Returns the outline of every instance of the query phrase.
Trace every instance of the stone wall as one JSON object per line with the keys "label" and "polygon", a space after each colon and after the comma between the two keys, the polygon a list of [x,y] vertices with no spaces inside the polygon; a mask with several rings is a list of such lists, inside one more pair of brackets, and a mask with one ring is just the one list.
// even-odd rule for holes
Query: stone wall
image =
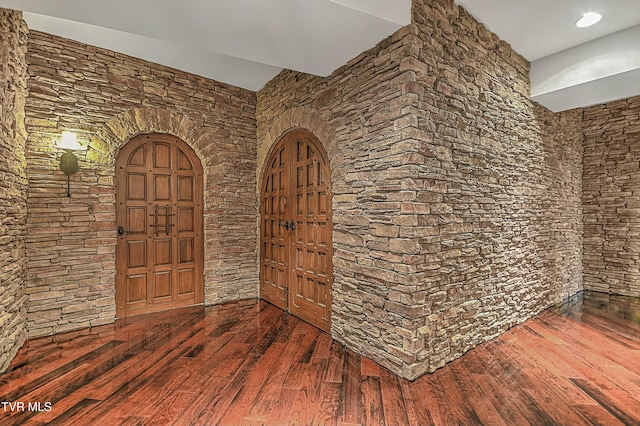
{"label": "stone wall", "polygon": [[[137,134],[157,132],[175,134],[193,147],[205,168],[205,302],[209,304],[258,296],[256,190],[268,150],[289,128],[306,127],[324,143],[332,167],[334,272],[332,337],[410,380],[438,367],[583,288],[582,229],[582,112],[551,113],[529,101],[528,63],[451,0],[413,0],[413,22],[325,78],[285,70],[256,94],[130,57],[34,31],[29,35],[26,163],[29,180],[26,250],[29,274],[25,279],[25,177],[24,130],[17,125],[14,138],[6,138],[6,111],[21,109],[21,92],[5,106],[13,95],[2,86],[0,148],[10,153],[0,168],[14,171],[0,185],[12,198],[0,197],[0,210],[15,211],[15,239],[0,239],[1,304],[17,327],[1,329],[0,365],[23,340],[25,315],[30,337],[110,322],[115,317],[115,203],[114,164],[119,148]],[[605,140],[617,140],[626,130],[628,142],[636,135],[638,102],[630,100],[625,108],[612,108],[585,125],[588,158],[592,134],[604,119],[611,130]],[[55,141],[63,130],[74,130],[89,149],[80,159],[80,171],[71,177],[71,199],[65,196],[66,178],[59,169]],[[3,14],[0,53],[11,52],[10,57],[24,55],[26,28],[17,17]],[[609,238],[600,242],[603,249],[587,251],[619,266],[629,246],[612,254],[622,243]],[[601,225],[602,232],[623,228],[635,207],[628,205],[615,211],[622,217],[615,226]],[[22,34],[17,45],[4,45],[5,34]],[[596,240],[587,214],[587,247]],[[585,166],[585,189],[593,182]],[[21,288],[26,278],[26,314]],[[619,169],[623,177],[633,161]],[[5,287],[6,270],[13,281]],[[616,128],[624,118],[631,124]]]}
{"label": "stone wall", "polygon": [[[202,162],[205,173],[204,215],[205,237],[205,304],[257,297],[256,235],[255,226],[256,203],[255,192],[256,142],[255,93],[130,57],[32,30],[27,55],[30,76],[26,123],[29,134],[27,153],[29,184],[27,253],[29,269],[26,291],[30,297],[27,305],[29,337],[39,336],[113,321],[115,316],[115,259],[116,231],[114,174],[116,156],[120,147],[136,135],[147,133],[168,133],[179,137],[192,146]],[[63,130],[76,131],[81,144],[89,147],[87,154],[80,154],[80,171],[71,177],[71,198],[66,198],[66,176],[59,170],[58,161],[61,151],[53,147]]]}
{"label": "stone wall", "polygon": [[24,125],[25,101],[27,93],[27,66],[25,57],[27,46],[28,31],[20,12],[0,9],[0,372],[4,371],[19,348],[26,339],[26,310],[24,306],[26,298],[23,292],[26,274],[25,240],[26,232],[26,200],[25,143],[27,135]]}
{"label": "stone wall", "polygon": [[640,96],[628,99],[586,108],[583,115],[584,151],[583,205],[584,211],[584,263],[585,289],[612,294],[640,297]]}
{"label": "stone wall", "polygon": [[[418,99],[415,104],[416,136],[424,148],[418,174],[423,179],[414,179],[415,199],[426,213],[417,217],[431,234],[419,240],[426,257],[417,268],[427,286],[431,308],[414,338],[419,342],[424,339],[424,349],[417,351],[417,371],[431,371],[480,343],[495,337],[514,325],[522,322],[546,308],[583,289],[581,184],[582,172],[581,111],[553,114],[529,101],[529,63],[463,10],[445,0],[436,2],[414,0],[414,20],[421,43],[416,72]],[[437,195],[437,204],[428,198]],[[437,192],[430,189],[437,182]]]}
{"label": "stone wall", "polygon": [[307,127],[325,144],[332,167],[334,271],[332,337],[410,380],[439,366],[582,289],[582,212],[580,207],[582,143],[579,110],[556,115],[529,102],[528,62],[449,0],[414,1],[412,23],[324,79],[285,70],[258,93],[258,177],[270,147],[287,128]]}

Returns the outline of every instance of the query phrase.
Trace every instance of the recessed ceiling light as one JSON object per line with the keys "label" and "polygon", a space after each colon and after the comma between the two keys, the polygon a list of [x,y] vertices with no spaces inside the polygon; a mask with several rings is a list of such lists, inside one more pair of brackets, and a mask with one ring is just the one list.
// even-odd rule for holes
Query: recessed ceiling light
{"label": "recessed ceiling light", "polygon": [[588,27],[593,25],[600,21],[602,17],[601,14],[594,12],[586,12],[575,24],[577,27],[582,28]]}

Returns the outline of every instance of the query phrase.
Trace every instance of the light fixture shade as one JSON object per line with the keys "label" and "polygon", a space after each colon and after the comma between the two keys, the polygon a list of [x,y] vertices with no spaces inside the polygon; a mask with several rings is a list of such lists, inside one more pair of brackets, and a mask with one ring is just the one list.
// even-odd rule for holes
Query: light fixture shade
{"label": "light fixture shade", "polygon": [[587,12],[577,21],[576,21],[575,25],[580,28],[583,28],[588,27],[595,24],[600,21],[602,17],[600,13],[594,12]]}
{"label": "light fixture shade", "polygon": [[63,149],[72,151],[85,150],[86,148],[79,144],[77,140],[77,137],[75,133],[70,131],[63,131],[61,139],[58,142],[56,146]]}
{"label": "light fixture shade", "polygon": [[79,167],[77,158],[74,154],[70,152],[66,152],[61,156],[60,161],[60,169],[68,176],[77,172]]}

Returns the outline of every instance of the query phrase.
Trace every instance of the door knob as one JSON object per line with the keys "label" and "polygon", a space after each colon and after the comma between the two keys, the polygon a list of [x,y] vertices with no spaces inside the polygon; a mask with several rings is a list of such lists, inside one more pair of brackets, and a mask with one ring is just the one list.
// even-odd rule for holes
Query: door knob
{"label": "door knob", "polygon": [[117,232],[118,236],[122,236],[127,233],[123,226],[118,226],[117,228]]}

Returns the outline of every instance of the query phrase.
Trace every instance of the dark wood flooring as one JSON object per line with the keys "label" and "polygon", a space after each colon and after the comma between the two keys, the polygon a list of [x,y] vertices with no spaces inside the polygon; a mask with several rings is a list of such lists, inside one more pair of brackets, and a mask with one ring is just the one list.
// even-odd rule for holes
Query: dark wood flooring
{"label": "dark wood flooring", "polygon": [[410,383],[334,342],[330,336],[262,301],[245,301],[205,308],[194,308],[137,317],[112,325],[30,340],[19,352],[8,372],[0,376],[0,425],[212,425],[351,424],[374,425],[528,425],[640,425],[640,302],[636,299],[581,293],[561,306],[548,310],[435,372]]}

